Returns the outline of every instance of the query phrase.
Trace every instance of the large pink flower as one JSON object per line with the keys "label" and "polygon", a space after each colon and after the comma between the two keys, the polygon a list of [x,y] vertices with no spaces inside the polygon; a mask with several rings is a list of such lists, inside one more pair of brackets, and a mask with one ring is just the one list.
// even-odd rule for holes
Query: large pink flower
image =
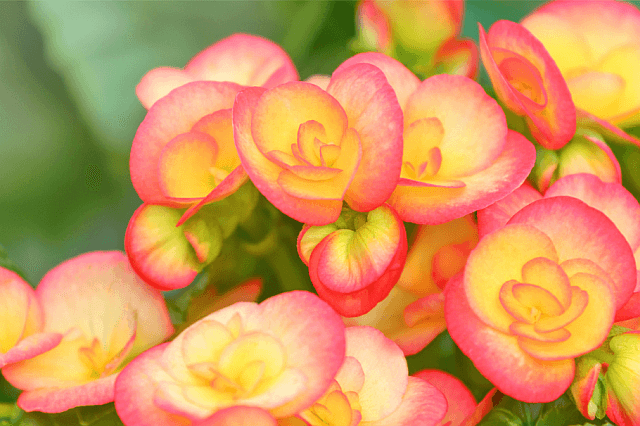
{"label": "large pink flower", "polygon": [[61,412],[77,406],[105,404],[114,400],[114,383],[121,369],[133,358],[147,349],[161,342],[174,332],[164,300],[160,292],[151,288],[136,276],[122,252],[95,252],[82,255],[62,263],[47,273],[36,289],[36,296],[42,307],[44,319],[44,331],[65,334],[60,344],[51,350],[33,358],[5,366],[2,371],[5,378],[14,386],[25,391],[18,397],[18,406],[26,411]]}
{"label": "large pink flower", "polygon": [[468,259],[464,272],[450,280],[445,291],[445,316],[450,335],[466,355],[470,357],[480,372],[506,394],[526,402],[546,402],[556,399],[567,390],[574,377],[575,368],[574,359],[598,347],[607,338],[617,310],[626,304],[634,289],[636,281],[635,262],[632,251],[624,236],[606,215],[575,198],[558,196],[538,200],[522,208],[502,227],[483,237]]}
{"label": "large pink flower", "polygon": [[402,113],[395,94],[382,72],[371,64],[359,64],[352,67],[341,67],[333,75],[326,91],[313,84],[301,82],[289,82],[269,90],[258,88],[245,89],[236,97],[233,118],[236,145],[243,166],[253,182],[263,195],[280,210],[297,220],[312,225],[323,225],[334,222],[340,214],[344,200],[356,211],[369,211],[379,206],[389,197],[399,178],[402,154]]}
{"label": "large pink flower", "polygon": [[227,408],[237,406],[250,406],[262,408],[277,418],[291,416],[306,408],[325,392],[343,361],[345,348],[344,327],[339,316],[315,295],[300,291],[280,294],[260,303],[240,302],[213,313],[190,326],[170,343],[158,346],[142,354],[124,369],[116,383],[116,410],[125,424],[138,426],[187,425],[196,424]]}

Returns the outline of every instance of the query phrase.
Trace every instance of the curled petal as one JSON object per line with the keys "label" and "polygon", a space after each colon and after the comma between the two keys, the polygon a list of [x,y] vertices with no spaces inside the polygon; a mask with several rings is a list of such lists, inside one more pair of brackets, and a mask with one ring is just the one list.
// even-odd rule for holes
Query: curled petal
{"label": "curled petal", "polygon": [[340,229],[332,232],[322,239],[312,251],[309,260],[309,267],[312,283],[321,296],[344,316],[358,316],[367,312],[388,295],[400,275],[406,257],[407,243],[403,224],[391,207],[384,205],[368,213],[365,222],[354,231],[347,229]]}
{"label": "curled petal", "polygon": [[501,20],[492,25],[487,35],[480,24],[480,47],[481,57],[499,97],[512,110],[520,115],[526,115],[531,130],[536,140],[548,149],[559,149],[573,137],[576,127],[576,112],[568,87],[557,66],[542,44],[526,28],[513,22]]}

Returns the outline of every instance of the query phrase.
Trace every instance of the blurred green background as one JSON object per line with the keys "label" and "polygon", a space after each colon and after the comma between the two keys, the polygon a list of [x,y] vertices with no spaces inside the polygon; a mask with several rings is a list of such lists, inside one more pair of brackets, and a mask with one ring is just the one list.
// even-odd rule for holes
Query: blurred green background
{"label": "blurred green background", "polygon": [[[246,32],[264,36],[280,44],[290,54],[303,79],[315,73],[329,73],[350,55],[348,44],[355,34],[355,2],[292,1],[140,2],[84,2],[38,1],[38,2],[0,2],[0,244],[6,248],[9,256],[24,270],[29,281],[35,285],[48,270],[64,260],[87,251],[122,249],[125,230],[130,216],[141,203],[129,181],[128,153],[134,134],[146,112],[135,96],[135,86],[147,71],[158,66],[183,67],[192,56],[218,40],[236,32]],[[520,20],[542,1],[467,1],[463,35],[477,39],[477,21],[487,28],[497,19]],[[635,152],[625,160],[634,168],[640,161],[640,155]]]}

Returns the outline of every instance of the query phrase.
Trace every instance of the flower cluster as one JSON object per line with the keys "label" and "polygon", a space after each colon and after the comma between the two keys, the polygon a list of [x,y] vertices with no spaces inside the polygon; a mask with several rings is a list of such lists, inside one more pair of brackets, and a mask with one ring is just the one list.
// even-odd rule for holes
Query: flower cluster
{"label": "flower cluster", "polygon": [[[0,268],[0,334],[0,366],[7,381],[23,391],[16,404],[25,411],[61,412],[74,407],[112,403],[125,426],[215,425],[350,426],[475,425],[491,408],[500,393],[527,403],[548,403],[569,393],[586,419],[607,417],[621,425],[640,425],[640,269],[640,204],[622,184],[625,173],[607,142],[640,142],[624,130],[640,122],[640,10],[615,0],[582,3],[557,0],[543,6],[519,23],[501,20],[486,30],[479,24],[479,45],[460,37],[464,1],[362,1],[357,6],[358,37],[351,46],[359,52],[340,64],[330,76],[315,75],[303,82],[287,52],[270,40],[236,33],[199,53],[183,69],[157,68],[144,75],[135,92],[148,111],[133,139],[130,160],[131,181],[143,203],[128,223],[125,252],[96,252],[78,256],[52,269],[34,290],[14,272]],[[242,254],[264,259],[281,249],[283,240],[294,246],[297,232],[297,260],[316,292],[275,290],[258,304],[262,278],[250,280],[221,296],[216,285],[223,282],[224,262]],[[445,330],[482,375],[496,387],[479,403],[459,379],[440,370],[424,370],[410,376],[406,356],[420,352]],[[171,316],[161,291],[179,290],[172,307],[184,314]],[[474,81],[481,61],[488,74],[493,90]],[[287,237],[279,230],[294,221],[302,223]],[[192,281],[206,270],[205,289]]]}

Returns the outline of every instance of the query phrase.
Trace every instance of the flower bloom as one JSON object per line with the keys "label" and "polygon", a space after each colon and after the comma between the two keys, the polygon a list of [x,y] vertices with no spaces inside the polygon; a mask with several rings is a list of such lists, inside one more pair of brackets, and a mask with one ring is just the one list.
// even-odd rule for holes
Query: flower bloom
{"label": "flower bloom", "polygon": [[631,249],[624,236],[605,214],[572,197],[560,196],[538,200],[522,208],[504,226],[483,237],[469,257],[463,273],[450,280],[445,291],[445,316],[450,334],[461,349],[474,363],[480,372],[506,394],[525,402],[547,402],[558,398],[571,384],[575,371],[574,359],[598,347],[607,337],[617,310],[629,300],[636,283],[635,261]]}
{"label": "flower bloom", "polygon": [[[616,226],[625,238],[633,253],[636,260],[636,265],[640,265],[640,205],[633,195],[618,183],[606,183],[600,180],[597,176],[589,174],[578,174],[565,177],[555,182],[545,193],[544,198],[560,196],[569,196],[579,199],[588,205],[604,213]],[[543,197],[542,195],[528,185],[523,185],[503,200],[485,209],[478,212],[478,218],[480,235],[483,236],[505,225],[514,214],[525,206]],[[640,316],[640,287],[636,284],[634,291],[627,303],[622,307],[618,307],[615,320],[621,321]]]}
{"label": "flower bloom", "polygon": [[398,213],[402,220],[422,224],[437,224],[461,217],[501,199],[520,185],[535,163],[535,150],[532,144],[518,133],[507,129],[504,113],[495,101],[486,94],[480,85],[463,76],[436,75],[422,82],[398,61],[378,53],[361,53],[347,60],[335,72],[359,64],[370,63],[381,69],[394,89],[404,113],[403,153],[400,180],[388,202]]}
{"label": "flower bloom", "polygon": [[329,389],[310,407],[299,415],[312,426],[388,426],[437,425],[446,412],[446,401],[443,394],[433,386],[420,378],[408,376],[407,363],[401,350],[378,330],[371,327],[348,327],[346,331],[346,355],[343,363]]}
{"label": "flower bloom", "polygon": [[59,333],[42,333],[44,320],[41,306],[32,288],[16,273],[7,269],[0,267],[0,325],[0,369],[6,365],[31,358],[49,350],[58,344],[63,336]]}
{"label": "flower bloom", "polygon": [[566,81],[574,103],[577,108],[615,125],[623,127],[639,124],[640,118],[640,12],[634,5],[612,0],[583,2],[557,1],[547,3],[522,20],[522,24],[541,42],[554,60]]}
{"label": "flower bloom", "polygon": [[559,149],[573,137],[576,130],[576,111],[570,92],[557,66],[542,44],[525,27],[513,22],[501,20],[492,25],[487,35],[480,24],[480,50],[482,61],[486,68],[499,99],[514,113],[526,117],[529,128],[537,141],[547,149]]}
{"label": "flower bloom", "polygon": [[419,225],[412,236],[409,250],[404,268],[398,281],[387,297],[369,312],[361,316],[344,319],[346,325],[365,325],[372,326],[380,330],[400,347],[406,356],[415,354],[423,349],[439,334],[446,329],[444,314],[444,295],[442,291],[450,278],[463,270],[467,257],[478,241],[477,225],[470,215],[439,225]]}
{"label": "flower bloom", "polygon": [[227,81],[246,86],[261,86],[270,88],[288,81],[298,80],[298,75],[294,65],[285,51],[275,43],[257,36],[242,34],[234,34],[212,45],[192,58],[183,70],[167,67],[157,68],[147,73],[136,87],[136,93],[141,103],[148,109],[159,99],[166,95],[173,89],[193,81]]}
{"label": "flower bloom", "polygon": [[344,359],[344,327],[339,316],[325,303],[312,293],[298,291],[280,294],[260,303],[240,302],[213,313],[192,325],[180,334],[170,343],[158,346],[139,356],[123,370],[116,383],[116,411],[126,425],[185,425],[196,424],[224,409],[235,406],[251,406],[264,409],[276,418],[292,416],[309,406],[326,391]]}
{"label": "flower bloom", "polygon": [[233,120],[236,146],[243,166],[254,184],[269,201],[284,213],[299,221],[312,225],[325,225],[336,221],[342,209],[343,199],[355,211],[369,211],[381,205],[395,188],[400,172],[402,152],[402,113],[394,92],[381,70],[369,64],[359,64],[334,72],[326,91],[313,84],[302,82],[290,82],[268,90],[257,88],[246,89],[237,96],[234,106]]}
{"label": "flower bloom", "polygon": [[94,252],[81,255],[62,263],[47,273],[36,289],[36,297],[41,305],[44,318],[44,331],[65,334],[60,344],[51,350],[33,358],[5,366],[2,371],[5,378],[14,386],[25,391],[18,397],[18,406],[26,411],[61,412],[77,406],[105,404],[114,400],[114,383],[120,371],[126,363],[147,349],[161,342],[174,332],[162,295],[139,279],[131,269],[124,254],[120,252]]}
{"label": "flower bloom", "polygon": [[365,214],[356,212],[346,208],[338,221],[333,224],[322,226],[304,226],[298,238],[298,251],[303,262],[309,266],[311,280],[319,295],[339,313],[349,317],[362,315],[371,310],[379,302],[387,296],[401,274],[407,254],[407,244],[405,226],[392,209],[386,204]]}

